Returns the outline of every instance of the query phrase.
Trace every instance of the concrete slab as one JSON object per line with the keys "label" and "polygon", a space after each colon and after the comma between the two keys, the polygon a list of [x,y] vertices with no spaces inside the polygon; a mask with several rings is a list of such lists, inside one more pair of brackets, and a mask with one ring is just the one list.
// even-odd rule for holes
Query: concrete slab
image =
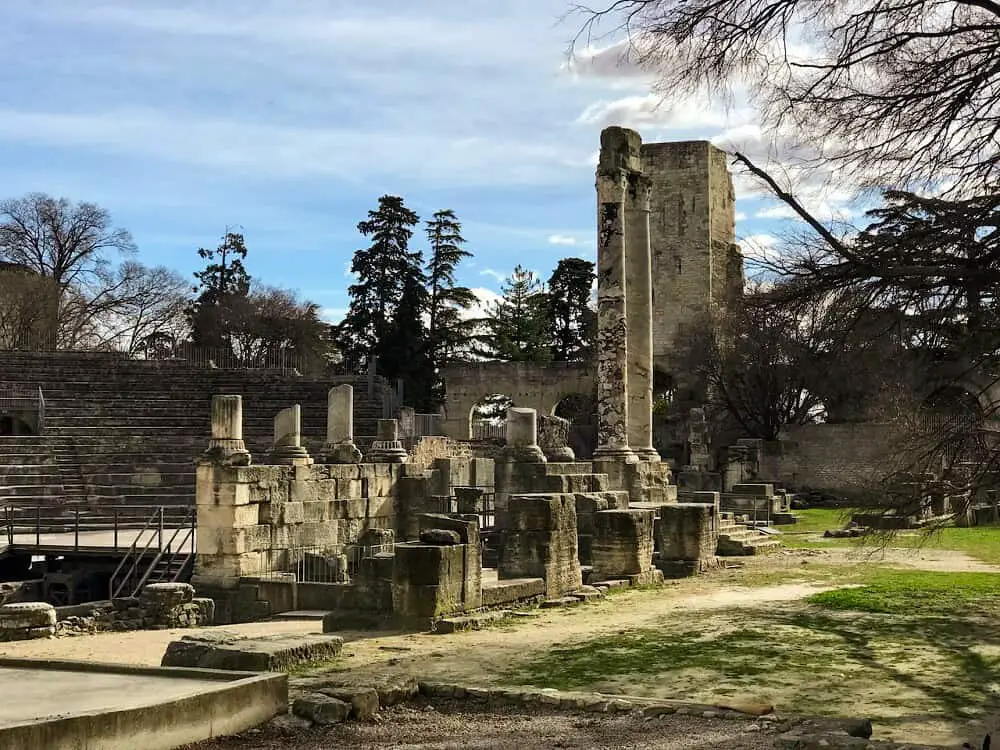
{"label": "concrete slab", "polygon": [[288,690],[287,675],[188,669],[168,669],[104,664],[16,659],[0,659],[0,747],[69,750],[84,747],[99,747],[103,750],[167,750],[213,737],[237,733],[261,723],[287,710]]}

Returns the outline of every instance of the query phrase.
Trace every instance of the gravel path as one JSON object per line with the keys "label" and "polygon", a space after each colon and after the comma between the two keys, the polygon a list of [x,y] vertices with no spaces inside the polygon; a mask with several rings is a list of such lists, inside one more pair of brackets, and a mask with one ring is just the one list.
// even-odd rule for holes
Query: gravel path
{"label": "gravel path", "polygon": [[377,722],[344,724],[326,728],[315,728],[291,734],[268,728],[236,737],[222,738],[191,746],[188,750],[324,750],[337,747],[375,749],[441,750],[509,748],[520,750],[539,750],[585,748],[652,750],[763,750],[774,748],[775,730],[761,730],[749,721],[703,719],[673,715],[658,719],[647,720],[630,716],[596,717],[578,714],[560,714],[511,708],[482,711],[469,710],[459,705],[431,707],[413,704],[381,710]]}

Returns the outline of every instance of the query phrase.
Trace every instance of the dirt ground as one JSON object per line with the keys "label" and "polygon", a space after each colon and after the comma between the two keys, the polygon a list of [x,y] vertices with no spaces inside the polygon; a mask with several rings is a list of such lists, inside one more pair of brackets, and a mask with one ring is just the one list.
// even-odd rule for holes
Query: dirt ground
{"label": "dirt ground", "polygon": [[[1000,571],[958,552],[939,550],[889,550],[874,557],[840,549],[792,550],[766,558],[746,560],[743,567],[670,583],[664,587],[621,592],[603,600],[567,609],[538,610],[532,617],[513,626],[453,634],[344,632],[345,646],[341,657],[334,663],[294,674],[291,681],[293,692],[334,673],[362,681],[374,677],[406,674],[428,681],[446,681],[487,686],[503,682],[512,667],[547,653],[554,647],[565,647],[636,628],[662,628],[670,632],[697,629],[710,634],[756,621],[782,608],[794,607],[810,594],[839,586],[829,567],[876,563],[938,571]],[[158,665],[168,643],[191,631],[177,630],[106,634],[0,644],[1,656]],[[621,678],[590,688],[604,692],[702,700],[728,688],[730,697],[773,702],[779,709],[801,698],[802,681],[773,679],[765,685],[741,679],[726,685],[716,675],[692,672],[638,685]],[[369,733],[357,738],[360,747],[499,747],[511,744],[470,744],[453,717],[430,728],[433,743],[407,728],[376,726],[331,731]],[[975,729],[965,718],[949,726],[914,715],[900,738],[944,743]],[[835,705],[838,711],[859,711],[893,702],[899,689],[891,679],[863,685],[856,696]],[[223,629],[249,635],[320,632],[319,622],[274,622],[227,626]],[[511,716],[495,718],[495,739],[526,735],[512,744],[540,748],[527,742],[534,728],[530,721]],[[586,733],[572,723],[580,719],[549,717],[555,732],[567,742],[584,743]],[[700,745],[645,744],[638,737],[629,747],[696,747]],[[727,734],[721,747],[770,747],[766,744],[729,744],[734,738]],[[323,747],[328,745],[250,744],[245,747]],[[617,747],[626,745],[568,744],[562,747]],[[457,734],[445,736],[443,727],[453,727]],[[604,719],[593,732],[614,722]],[[816,694],[814,681],[805,688]],[[260,742],[280,741],[260,736]],[[426,744],[404,744],[419,739]]]}
{"label": "dirt ground", "polygon": [[555,748],[662,750],[767,750],[774,747],[775,730],[764,730],[749,721],[708,720],[674,716],[644,721],[628,717],[602,717],[519,711],[495,711],[469,712],[460,707],[438,710],[407,706],[388,709],[382,712],[378,723],[351,723],[324,729],[314,729],[291,735],[268,729],[231,738],[222,738],[193,746],[187,750],[325,750],[336,747],[374,749],[441,750],[515,748],[519,750],[548,750]]}

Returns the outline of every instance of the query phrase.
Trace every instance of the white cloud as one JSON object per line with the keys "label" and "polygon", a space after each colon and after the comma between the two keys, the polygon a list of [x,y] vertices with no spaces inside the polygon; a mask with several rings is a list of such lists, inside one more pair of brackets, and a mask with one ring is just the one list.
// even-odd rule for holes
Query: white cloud
{"label": "white cloud", "polygon": [[513,133],[491,137],[449,139],[447,133],[428,133],[262,125],[208,117],[198,118],[137,109],[87,114],[54,114],[9,110],[0,110],[0,140],[47,145],[74,146],[229,171],[264,178],[295,179],[322,175],[356,183],[359,173],[369,179],[382,179],[401,174],[419,174],[424,181],[453,185],[537,184],[559,182],[573,171],[573,152],[560,144],[526,141]]}
{"label": "white cloud", "polygon": [[563,71],[579,77],[649,79],[652,75],[650,70],[639,62],[643,47],[643,38],[637,35],[631,39],[623,39],[603,47],[589,45],[574,49],[572,56],[562,67]]}
{"label": "white cloud", "polygon": [[596,102],[587,107],[577,120],[581,123],[600,126],[617,125],[636,129],[655,128],[670,130],[689,130],[741,126],[752,116],[752,111],[744,107],[740,107],[727,110],[725,107],[692,98],[670,101],[654,93],[619,98],[615,100],[604,100]]}
{"label": "white cloud", "polygon": [[764,233],[743,236],[739,240],[739,244],[745,259],[752,261],[758,261],[773,260],[777,255],[777,250],[779,242],[778,238],[773,235]]}
{"label": "white cloud", "polygon": [[461,313],[464,319],[482,318],[488,314],[491,307],[495,302],[501,299],[501,295],[491,289],[480,287],[470,289],[476,295],[478,302],[473,307]]}
{"label": "white cloud", "polygon": [[508,274],[502,273],[493,269],[489,268],[485,268],[480,271],[480,275],[490,277],[494,279],[499,283],[504,281],[507,277]]}
{"label": "white cloud", "polygon": [[748,218],[746,212],[736,212],[734,218],[737,222],[746,220]]}
{"label": "white cloud", "polygon": [[555,245],[577,245],[577,239],[570,236],[558,234],[554,234],[548,237],[548,243]]}

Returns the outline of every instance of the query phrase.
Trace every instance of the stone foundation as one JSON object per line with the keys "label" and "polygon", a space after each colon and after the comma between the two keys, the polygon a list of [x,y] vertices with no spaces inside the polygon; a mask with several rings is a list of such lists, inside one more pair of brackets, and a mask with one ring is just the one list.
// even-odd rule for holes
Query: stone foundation
{"label": "stone foundation", "polygon": [[661,507],[658,527],[659,567],[666,577],[678,577],[695,574],[715,565],[719,533],[719,514],[715,505],[699,503],[680,503]]}

